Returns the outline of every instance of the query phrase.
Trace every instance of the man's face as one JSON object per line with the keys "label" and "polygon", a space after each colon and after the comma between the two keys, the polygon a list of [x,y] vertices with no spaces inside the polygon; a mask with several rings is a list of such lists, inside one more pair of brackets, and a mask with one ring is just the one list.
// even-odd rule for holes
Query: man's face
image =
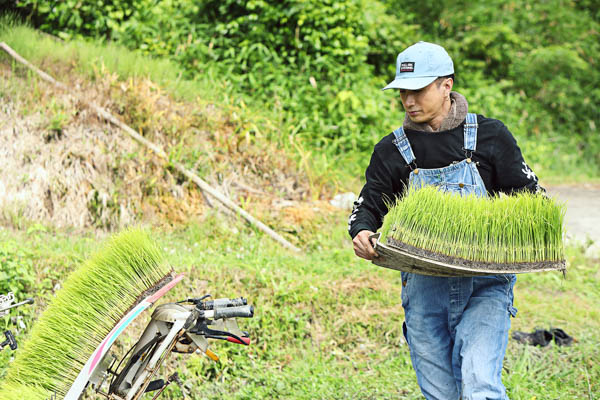
{"label": "man's face", "polygon": [[452,88],[453,80],[449,78],[439,82],[438,79],[422,89],[414,90],[399,89],[401,101],[406,112],[411,121],[418,123],[429,123],[435,120],[443,119],[446,115],[448,108],[444,107],[445,102],[449,102],[449,94]]}

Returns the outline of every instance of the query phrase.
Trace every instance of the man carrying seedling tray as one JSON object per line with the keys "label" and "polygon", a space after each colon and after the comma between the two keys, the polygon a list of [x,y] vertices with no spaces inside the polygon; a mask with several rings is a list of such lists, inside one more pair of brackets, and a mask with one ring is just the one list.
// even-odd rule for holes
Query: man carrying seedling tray
{"label": "man carrying seedling tray", "polygon": [[[408,187],[436,186],[445,191],[481,196],[525,190],[536,192],[540,190],[536,176],[526,164],[514,138],[502,122],[468,112],[468,104],[464,96],[452,90],[454,82],[453,61],[442,46],[419,41],[400,53],[397,58],[395,79],[383,89],[397,89],[406,114],[403,125],[376,144],[366,174],[366,181],[349,219],[349,230],[357,256],[369,260],[378,256],[369,237],[379,228],[392,200],[401,196]],[[402,303],[407,320],[403,326],[420,389],[427,399],[449,400],[458,399],[508,399],[501,380],[502,364],[506,348],[511,315],[515,316],[516,310],[513,306],[513,288],[516,278],[514,274],[468,277],[441,277],[402,272]]]}

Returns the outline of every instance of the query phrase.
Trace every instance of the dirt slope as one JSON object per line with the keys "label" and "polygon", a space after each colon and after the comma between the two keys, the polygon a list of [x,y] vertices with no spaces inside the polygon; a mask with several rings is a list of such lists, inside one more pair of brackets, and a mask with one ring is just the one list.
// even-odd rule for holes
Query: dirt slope
{"label": "dirt slope", "polygon": [[[94,102],[110,112],[200,176],[215,188],[258,218],[296,243],[303,243],[317,221],[332,208],[325,200],[311,200],[314,196],[307,174],[285,150],[263,138],[256,138],[248,130],[252,123],[233,110],[197,99],[185,102],[174,99],[151,81],[141,78],[122,80],[114,74],[99,71],[92,79],[78,75],[71,65],[45,64],[44,69],[74,91],[65,93],[30,75],[27,70],[0,63],[0,223],[20,227],[37,222],[63,228],[96,228],[116,230],[133,223],[146,222],[162,225],[178,225],[203,216],[209,207],[222,208],[219,203],[203,195],[199,189],[162,160],[109,123],[101,119],[79,99]],[[318,190],[326,190],[317,183]]]}

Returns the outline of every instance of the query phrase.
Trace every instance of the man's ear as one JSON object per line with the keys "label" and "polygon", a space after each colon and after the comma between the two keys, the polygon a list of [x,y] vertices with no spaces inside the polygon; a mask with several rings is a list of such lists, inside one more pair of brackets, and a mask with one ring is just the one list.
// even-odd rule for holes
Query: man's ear
{"label": "man's ear", "polygon": [[444,87],[446,91],[446,95],[447,97],[452,90],[453,86],[453,79],[451,78],[447,78],[444,82]]}

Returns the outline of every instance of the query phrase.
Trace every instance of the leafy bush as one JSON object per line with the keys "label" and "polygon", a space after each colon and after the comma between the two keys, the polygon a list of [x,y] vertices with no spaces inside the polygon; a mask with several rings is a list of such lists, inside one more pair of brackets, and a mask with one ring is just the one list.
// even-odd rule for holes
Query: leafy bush
{"label": "leafy bush", "polygon": [[91,1],[72,0],[56,1],[28,0],[16,0],[13,8],[28,16],[35,26],[64,38],[70,37],[74,34],[78,35],[110,37],[113,31],[117,30],[120,24],[131,17],[136,11],[152,5],[152,0],[113,0]]}
{"label": "leafy bush", "polygon": [[33,268],[33,264],[31,256],[21,249],[16,242],[9,241],[0,243],[0,294],[4,295],[9,292],[13,292],[16,299],[20,301],[28,297],[28,293],[32,290],[35,280],[35,273]]}
{"label": "leafy bush", "polygon": [[309,1],[302,0],[272,1],[248,1],[242,2],[234,0],[197,2],[168,0],[159,2],[153,7],[138,10],[135,17],[123,24],[119,37],[125,44],[143,49],[153,54],[162,53],[180,56],[182,60],[190,64],[214,61],[226,64],[229,73],[242,74],[265,70],[273,63],[294,68],[296,73],[309,71],[313,74],[334,74],[363,65],[367,49],[367,41],[362,28],[359,3],[351,0],[334,2],[329,0]]}

